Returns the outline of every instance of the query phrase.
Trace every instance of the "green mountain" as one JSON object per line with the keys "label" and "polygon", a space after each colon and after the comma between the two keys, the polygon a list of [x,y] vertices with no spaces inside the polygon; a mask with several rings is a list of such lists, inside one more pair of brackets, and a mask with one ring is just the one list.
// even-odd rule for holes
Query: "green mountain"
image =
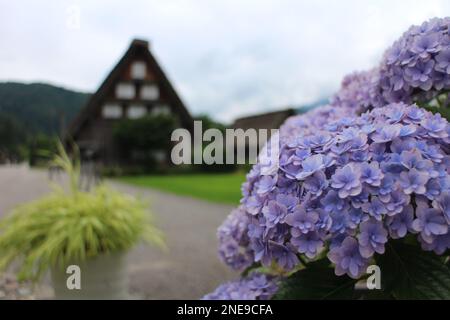
{"label": "green mountain", "polygon": [[0,120],[8,119],[8,123],[13,122],[15,126],[19,126],[25,129],[27,135],[39,133],[52,134],[59,133],[61,126],[67,126],[80,110],[87,101],[89,94],[73,91],[63,88],[47,84],[39,83],[35,83],[27,84],[11,82],[0,83]]}

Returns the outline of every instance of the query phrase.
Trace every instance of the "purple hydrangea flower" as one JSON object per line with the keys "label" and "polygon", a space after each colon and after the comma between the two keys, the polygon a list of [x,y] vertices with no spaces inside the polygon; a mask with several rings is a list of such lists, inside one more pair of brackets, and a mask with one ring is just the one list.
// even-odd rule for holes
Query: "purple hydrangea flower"
{"label": "purple hydrangea flower", "polygon": [[448,136],[448,134],[446,130],[448,125],[448,122],[438,114],[437,114],[432,117],[424,119],[423,119],[421,123],[422,127],[426,129],[428,134],[429,135],[434,138],[444,138]]}
{"label": "purple hydrangea flower", "polygon": [[434,168],[434,164],[429,160],[423,158],[420,153],[417,149],[413,149],[408,151],[403,151],[400,156],[400,161],[403,166],[408,169],[412,169],[414,168],[420,171],[427,173],[429,177],[434,178],[438,177],[438,172]]}
{"label": "purple hydrangea flower", "polygon": [[318,148],[326,146],[332,141],[332,135],[326,131],[322,131],[310,137],[308,143],[311,148]]}
{"label": "purple hydrangea flower", "polygon": [[437,55],[436,56],[436,68],[437,70],[445,73],[450,75],[450,48],[446,48],[446,49],[442,51]]}
{"label": "purple hydrangea flower", "polygon": [[361,180],[366,183],[373,186],[379,186],[381,185],[381,181],[384,176],[382,172],[379,167],[379,163],[375,161],[374,162],[368,163],[363,163],[360,168],[361,174]]}
{"label": "purple hydrangea flower", "polygon": [[274,189],[276,185],[277,180],[277,176],[262,176],[262,178],[258,181],[257,186],[257,191],[256,191],[259,195],[263,195],[266,194]]}
{"label": "purple hydrangea flower", "polygon": [[420,235],[419,240],[420,241],[423,249],[427,251],[434,251],[436,254],[441,255],[445,253],[447,249],[450,249],[450,232],[447,233],[447,234],[435,236],[433,242],[429,243],[422,238]]}
{"label": "purple hydrangea flower", "polygon": [[416,214],[417,218],[413,221],[412,225],[412,229],[420,233],[423,240],[428,243],[432,243],[435,236],[447,234],[448,230],[448,225],[441,211],[437,209],[428,207],[426,204],[419,204],[416,210]]}
{"label": "purple hydrangea flower", "polygon": [[285,245],[280,244],[273,242],[270,245],[271,255],[272,253],[272,258],[275,260],[279,267],[283,268],[285,270],[292,270],[298,263],[299,262],[298,258],[294,252],[293,248],[289,244],[285,246]]}
{"label": "purple hydrangea flower", "polygon": [[410,201],[410,197],[400,190],[396,190],[387,196],[385,200],[384,201],[382,197],[380,197],[381,201],[385,203],[385,206],[388,212],[386,213],[390,216],[394,215],[401,212]]}
{"label": "purple hydrangea flower", "polygon": [[381,221],[383,216],[387,214],[388,212],[386,206],[378,197],[374,196],[371,201],[362,205],[362,209],[363,211],[368,213],[369,215],[377,220]]}
{"label": "purple hydrangea flower", "polygon": [[362,221],[368,220],[370,218],[369,217],[365,215],[362,209],[356,208],[351,208],[348,213],[347,218],[347,226],[351,229],[357,229]]}
{"label": "purple hydrangea flower", "polygon": [[393,216],[387,218],[388,229],[392,238],[396,239],[405,237],[408,231],[412,231],[412,223],[414,219],[414,211],[413,206],[409,205],[405,207],[401,212]]}
{"label": "purple hydrangea flower", "polygon": [[333,222],[329,214],[329,213],[322,209],[316,209],[315,211],[319,213],[319,218],[317,222],[316,223],[316,227],[315,229],[322,235],[326,235],[326,234],[331,228]]}
{"label": "purple hydrangea flower", "polygon": [[[388,123],[392,124],[401,122],[405,117],[406,116],[404,108],[404,105],[401,103],[397,104],[393,104],[393,107],[387,111],[386,115],[388,119]],[[399,77],[402,78],[404,77]],[[394,89],[397,90],[399,89]]]}
{"label": "purple hydrangea flower", "polygon": [[363,205],[369,201],[369,196],[370,194],[369,189],[371,188],[363,187],[363,189],[361,193],[359,195],[351,197],[350,201],[353,208],[357,208],[358,209],[362,207],[362,205]]}
{"label": "purple hydrangea flower", "polygon": [[420,57],[425,59],[428,58],[431,53],[434,53],[438,51],[440,43],[438,34],[434,33],[430,33],[432,34],[426,34],[419,36],[414,40],[412,44],[411,51],[416,54]]}
{"label": "purple hydrangea flower", "polygon": [[261,210],[263,206],[263,200],[258,196],[250,196],[246,198],[246,208],[248,213],[253,215],[257,215]]}
{"label": "purple hydrangea flower", "polygon": [[206,295],[201,299],[205,300],[269,300],[277,291],[280,278],[256,272],[254,272],[246,277],[220,285],[213,292]]}
{"label": "purple hydrangea flower", "polygon": [[247,229],[249,220],[243,208],[239,208],[232,211],[223,224],[218,228],[219,248],[219,256],[222,260],[222,261],[236,270],[243,270],[252,264],[253,257],[249,250],[242,250],[241,244],[248,242]]}
{"label": "purple hydrangea flower", "polygon": [[388,232],[384,228],[382,222],[375,220],[371,219],[361,223],[360,228],[360,233],[358,236],[359,245],[360,245],[359,249],[362,257],[369,258],[376,252],[380,254],[384,254],[384,245],[388,240]]}
{"label": "purple hydrangea flower", "polygon": [[262,211],[266,220],[266,224],[268,227],[272,227],[279,223],[280,221],[284,221],[288,211],[286,206],[273,200],[272,200],[270,201],[269,201],[268,205],[263,208]]}
{"label": "purple hydrangea flower", "polygon": [[[345,234],[349,225],[348,216],[338,211],[334,211],[330,213],[331,220],[332,222],[331,226],[330,231],[332,234],[336,234],[340,233]],[[344,210],[347,211],[347,210],[348,209]]]}
{"label": "purple hydrangea flower", "polygon": [[253,250],[254,254],[254,261],[256,262],[260,262],[265,266],[270,266],[272,262],[272,253],[270,249],[269,242],[265,241],[261,238],[255,238],[257,239],[252,239],[249,243],[250,248]]}
{"label": "purple hydrangea flower", "polygon": [[324,207],[324,210],[329,212],[342,210],[345,206],[345,201],[339,197],[337,192],[333,190],[329,190],[327,194],[321,199],[321,203]]}
{"label": "purple hydrangea flower", "polygon": [[394,189],[395,185],[395,181],[394,180],[393,175],[385,174],[383,180],[382,178],[381,184],[378,191],[380,195],[387,195],[391,193]]}
{"label": "purple hydrangea flower", "polygon": [[419,87],[426,91],[432,89],[433,82],[431,76],[434,69],[434,60],[429,60],[427,61],[421,61],[417,62],[414,66],[410,66],[405,69],[405,79],[409,80],[413,87]]}
{"label": "purple hydrangea flower", "polygon": [[306,178],[303,185],[306,190],[317,197],[321,195],[324,189],[325,190],[328,186],[328,181],[326,178],[326,176],[323,171],[317,171],[312,175]]}
{"label": "purple hydrangea flower", "polygon": [[349,196],[355,196],[361,193],[362,189],[361,180],[361,175],[360,168],[352,164],[348,164],[339,170],[338,168],[332,178],[331,186],[336,189],[338,189],[338,194],[340,198],[346,198]]}
{"label": "purple hydrangea flower", "polygon": [[314,230],[316,222],[319,220],[319,214],[314,211],[309,211],[308,213],[302,205],[298,205],[291,214],[287,215],[285,220],[287,224],[295,228],[294,230],[298,230],[299,232],[304,234]]}
{"label": "purple hydrangea flower", "polygon": [[[441,91],[449,88],[449,65],[450,55],[448,18],[431,20],[424,23],[426,27],[418,26],[413,26],[402,35],[386,52],[378,68],[378,72],[371,90],[372,96],[369,106],[380,107],[388,103],[402,101],[408,103],[415,101],[422,101],[427,102]],[[414,123],[420,122],[421,116],[413,115],[409,120]]]}
{"label": "purple hydrangea flower", "polygon": [[409,136],[413,134],[417,131],[417,127],[416,126],[411,124],[412,125],[407,125],[401,127],[399,135],[401,137],[404,137]]}
{"label": "purple hydrangea flower", "polygon": [[441,210],[448,224],[450,224],[450,192],[449,190],[445,190],[436,199],[433,203],[433,207],[438,209]]}
{"label": "purple hydrangea flower", "polygon": [[376,99],[375,94],[378,75],[378,71],[375,69],[363,72],[355,72],[346,76],[342,82],[341,88],[338,93],[335,94],[331,100],[331,104],[335,107],[339,107],[346,109],[354,110],[357,112],[365,109],[372,105]]}
{"label": "purple hydrangea flower", "polygon": [[426,185],[426,191],[425,195],[428,199],[433,200],[438,196],[439,196],[443,188],[439,180],[440,179],[429,179]]}
{"label": "purple hydrangea flower", "polygon": [[309,232],[305,234],[300,234],[299,236],[291,238],[291,242],[293,246],[297,248],[299,253],[305,254],[308,258],[312,259],[316,257],[319,252],[323,249],[323,241],[319,235],[315,232]]}
{"label": "purple hydrangea flower", "polygon": [[276,201],[280,204],[284,206],[289,210],[292,210],[298,203],[298,198],[296,197],[292,194],[285,194],[281,193],[276,196]]}
{"label": "purple hydrangea flower", "polygon": [[302,180],[320,170],[324,169],[325,167],[330,165],[330,160],[325,157],[321,154],[315,154],[308,158],[303,161],[302,166],[302,171],[296,175],[296,179]]}
{"label": "purple hydrangea flower", "polygon": [[400,184],[406,194],[416,193],[417,194],[425,194],[426,190],[425,186],[429,178],[427,174],[423,172],[418,171],[418,170],[414,168],[406,172],[402,172],[400,175]]}
{"label": "purple hydrangea flower", "polygon": [[371,139],[375,142],[378,143],[382,143],[389,142],[393,140],[399,136],[402,126],[398,124],[394,124],[390,125],[386,125],[381,127],[375,132],[371,135]]}
{"label": "purple hydrangea flower", "polygon": [[327,256],[335,265],[335,272],[338,276],[346,274],[352,278],[357,279],[365,272],[368,265],[368,259],[361,256],[358,243],[356,239],[352,237],[346,237],[343,241],[341,245],[330,250]]}
{"label": "purple hydrangea flower", "polygon": [[406,123],[420,123],[423,118],[425,114],[424,110],[415,106],[411,108],[406,112],[407,117],[405,120]]}
{"label": "purple hydrangea flower", "polygon": [[252,218],[249,223],[247,229],[248,229],[247,234],[249,238],[258,238],[263,237],[263,236],[265,229],[258,219]]}

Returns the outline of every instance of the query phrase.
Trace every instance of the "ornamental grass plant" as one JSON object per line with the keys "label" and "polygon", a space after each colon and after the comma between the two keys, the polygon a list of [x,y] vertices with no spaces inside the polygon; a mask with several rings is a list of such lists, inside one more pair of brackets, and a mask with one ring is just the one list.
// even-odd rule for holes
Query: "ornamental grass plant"
{"label": "ornamental grass plant", "polygon": [[140,241],[144,240],[160,247],[164,245],[162,234],[154,225],[145,203],[131,196],[120,193],[102,184],[87,192],[79,189],[80,171],[80,162],[77,156],[73,162],[60,143],[59,154],[55,156],[53,164],[62,168],[68,176],[69,182],[69,187],[67,191],[61,186],[53,186],[53,192],[37,200],[19,206],[0,222],[0,269],[5,269],[14,264],[19,266],[18,279],[38,281],[49,268],[61,268],[71,263],[80,262],[103,255],[128,250]]}

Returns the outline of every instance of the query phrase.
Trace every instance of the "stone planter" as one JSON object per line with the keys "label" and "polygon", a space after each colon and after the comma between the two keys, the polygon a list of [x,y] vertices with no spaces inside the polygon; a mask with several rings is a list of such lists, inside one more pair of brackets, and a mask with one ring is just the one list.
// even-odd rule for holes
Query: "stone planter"
{"label": "stone planter", "polygon": [[78,265],[80,268],[81,289],[74,289],[70,290],[67,285],[67,281],[71,274],[66,273],[67,265],[63,268],[51,268],[51,276],[56,299],[61,300],[72,300],[76,299],[91,300],[101,300],[128,299],[128,277],[126,265],[126,253],[114,253],[99,256],[80,263],[73,263],[70,265]]}

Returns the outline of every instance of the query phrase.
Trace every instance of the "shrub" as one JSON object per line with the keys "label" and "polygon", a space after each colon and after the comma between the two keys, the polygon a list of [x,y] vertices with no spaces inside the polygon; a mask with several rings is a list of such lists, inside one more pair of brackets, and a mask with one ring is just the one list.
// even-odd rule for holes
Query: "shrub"
{"label": "shrub", "polygon": [[15,261],[20,263],[19,278],[24,279],[38,280],[49,267],[61,267],[75,261],[81,261],[101,255],[129,249],[141,239],[159,245],[163,244],[161,232],[154,227],[148,214],[144,203],[130,196],[122,194],[103,185],[97,187],[89,193],[78,190],[79,176],[79,162],[70,160],[60,143],[59,146],[60,153],[55,159],[54,164],[60,166],[69,174],[70,190],[67,192],[57,185],[52,193],[42,198],[20,206],[13,210],[11,214],[0,222],[0,269],[5,269]]}
{"label": "shrub", "polygon": [[119,152],[122,162],[129,164],[145,166],[149,169],[154,169],[165,160],[159,157],[166,157],[169,153],[172,145],[170,137],[172,132],[177,127],[177,120],[171,115],[158,115],[154,116],[150,115],[139,119],[125,119],[120,121],[114,129],[113,136]]}

